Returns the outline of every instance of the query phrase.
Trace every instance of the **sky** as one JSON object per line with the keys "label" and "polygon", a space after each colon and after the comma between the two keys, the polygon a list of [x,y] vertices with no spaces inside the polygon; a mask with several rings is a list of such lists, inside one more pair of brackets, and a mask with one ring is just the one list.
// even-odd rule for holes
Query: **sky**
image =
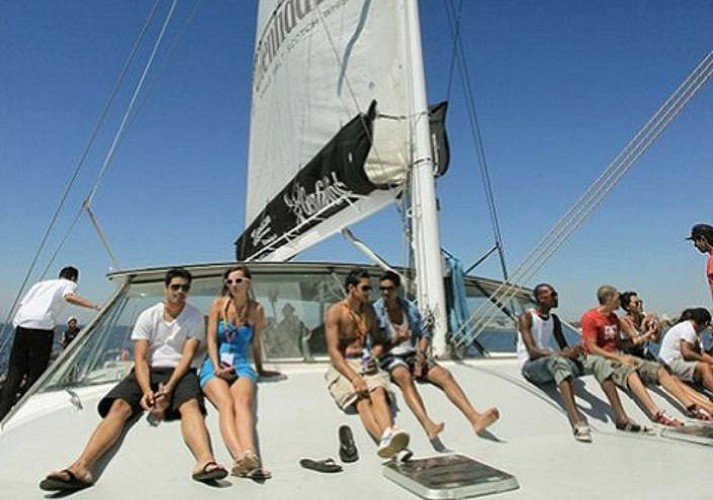
{"label": "sky", "polygon": [[[713,47],[713,0],[569,1],[470,0],[463,2],[461,30],[509,266],[513,270]],[[252,55],[256,7],[253,1],[180,1],[127,130],[93,201],[93,209],[123,268],[234,260],[233,240],[243,230]],[[0,0],[0,184],[2,248],[0,255],[0,317],[5,318],[115,82],[153,3],[148,1]],[[713,221],[713,86],[709,82],[610,194],[595,213],[526,286],[547,280],[560,290],[560,315],[573,320],[595,304],[595,288],[604,283],[639,291],[649,309],[674,315],[685,307],[712,304],[704,278],[705,259],[685,239],[692,223]],[[447,92],[453,44],[443,0],[420,1],[428,97],[430,102],[451,98],[447,125],[451,148],[451,169],[438,183],[442,244],[468,267],[492,246],[493,239],[460,80],[456,75],[450,96]],[[75,186],[30,280],[38,280],[94,183],[152,44],[143,44],[139,53],[142,64],[132,67]],[[64,264],[81,269],[79,293],[101,303],[114,289],[105,276],[112,265],[86,215],[82,215],[49,271],[52,278]],[[355,233],[393,264],[403,264],[407,249],[396,210],[391,208],[353,227]],[[337,236],[300,256],[302,261],[365,261],[363,255]],[[479,275],[501,278],[498,261],[493,257],[474,271]],[[160,1],[158,16],[164,18],[170,2]],[[154,40],[159,26],[156,22],[147,33]]]}

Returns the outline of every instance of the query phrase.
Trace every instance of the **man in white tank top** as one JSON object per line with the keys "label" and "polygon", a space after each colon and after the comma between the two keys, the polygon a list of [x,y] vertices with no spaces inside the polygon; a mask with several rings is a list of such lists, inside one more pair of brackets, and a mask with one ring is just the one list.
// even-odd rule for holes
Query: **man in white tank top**
{"label": "man in white tank top", "polygon": [[[575,438],[579,441],[592,442],[591,431],[576,406],[572,382],[573,378],[593,373],[599,382],[613,409],[618,429],[639,433],[643,428],[629,419],[622,406],[612,378],[613,372],[607,361],[595,356],[587,356],[580,346],[569,347],[564,337],[560,320],[551,310],[558,306],[558,294],[552,285],[544,283],[536,286],[533,291],[536,308],[527,311],[520,316],[517,355],[523,376],[532,383],[538,385],[554,382],[560,391]],[[552,339],[556,341],[557,347],[553,346]]]}

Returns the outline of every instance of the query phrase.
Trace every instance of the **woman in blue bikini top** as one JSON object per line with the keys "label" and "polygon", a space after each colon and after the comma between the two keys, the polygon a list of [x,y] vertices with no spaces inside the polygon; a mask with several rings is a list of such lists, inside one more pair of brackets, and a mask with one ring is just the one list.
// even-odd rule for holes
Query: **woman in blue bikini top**
{"label": "woman in blue bikini top", "polygon": [[[271,475],[263,467],[255,451],[254,436],[254,417],[252,411],[257,375],[268,376],[275,373],[263,370],[261,352],[261,340],[265,317],[263,307],[250,297],[251,273],[245,265],[237,265],[223,275],[224,286],[220,296],[214,300],[211,307],[206,335],[207,354],[200,371],[200,384],[207,398],[217,408],[220,431],[226,446],[235,461],[231,472],[237,476],[266,479]],[[252,351],[256,369],[251,366],[248,351]]]}

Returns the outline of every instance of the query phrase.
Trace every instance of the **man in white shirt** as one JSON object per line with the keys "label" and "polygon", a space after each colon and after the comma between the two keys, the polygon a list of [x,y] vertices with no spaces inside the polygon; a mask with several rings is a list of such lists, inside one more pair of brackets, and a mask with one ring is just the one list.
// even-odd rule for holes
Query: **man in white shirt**
{"label": "man in white shirt", "polygon": [[100,306],[76,294],[79,272],[76,268],[69,266],[61,270],[58,279],[40,281],[31,287],[20,302],[19,308],[13,320],[15,335],[10,356],[7,381],[0,402],[0,420],[2,420],[16,402],[22,379],[27,377],[23,392],[33,385],[48,366],[52,349],[54,330],[67,303],[86,308],[99,310]]}
{"label": "man in white shirt", "polygon": [[192,477],[198,481],[213,481],[227,476],[227,471],[215,462],[204,420],[205,410],[198,380],[192,362],[200,343],[205,338],[205,324],[201,312],[186,302],[192,279],[191,273],[183,269],[171,269],[166,274],[164,291],[165,301],[143,311],[137,320],[131,336],[134,342],[135,369],[107,394],[98,404],[98,411],[103,419],[92,435],[78,459],[64,470],[51,472],[40,484],[40,488],[47,491],[71,491],[93,486],[92,467],[117,441],[130,418],[143,411],[151,411],[153,419],[182,420],[182,435],[196,460]]}
{"label": "man in white shirt", "polygon": [[684,381],[693,382],[700,382],[709,391],[713,391],[713,369],[711,365],[713,361],[713,356],[703,352],[701,348],[700,334],[710,326],[711,320],[711,313],[706,308],[694,308],[683,311],[679,322],[668,331],[663,339],[659,355],[660,360],[670,368],[672,372]]}

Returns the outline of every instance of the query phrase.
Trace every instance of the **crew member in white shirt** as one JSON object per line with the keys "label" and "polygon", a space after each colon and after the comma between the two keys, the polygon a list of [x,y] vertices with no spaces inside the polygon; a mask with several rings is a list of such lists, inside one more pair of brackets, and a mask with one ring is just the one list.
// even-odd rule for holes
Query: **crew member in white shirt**
{"label": "crew member in white shirt", "polygon": [[69,266],[61,270],[58,279],[40,281],[31,287],[21,300],[19,308],[13,320],[15,335],[10,356],[7,381],[0,402],[0,421],[7,414],[15,403],[23,378],[27,377],[23,392],[33,385],[48,366],[52,349],[54,330],[67,303],[85,308],[99,310],[100,306],[76,294],[79,272],[76,268]]}
{"label": "crew member in white shirt", "polygon": [[707,390],[713,391],[713,356],[702,351],[700,334],[711,325],[711,314],[706,308],[693,308],[684,310],[679,321],[666,333],[661,345],[659,356],[660,360],[670,368],[672,372],[684,381],[693,381],[702,383]]}

